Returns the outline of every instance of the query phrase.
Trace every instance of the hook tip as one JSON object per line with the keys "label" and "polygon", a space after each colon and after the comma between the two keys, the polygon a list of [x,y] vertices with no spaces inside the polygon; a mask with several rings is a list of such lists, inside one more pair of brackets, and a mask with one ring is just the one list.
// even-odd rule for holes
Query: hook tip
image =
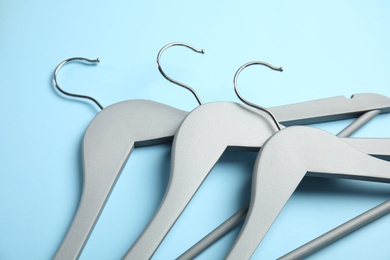
{"label": "hook tip", "polygon": [[281,66],[279,69],[280,72],[283,72],[284,70],[283,66],[282,68]]}
{"label": "hook tip", "polygon": [[204,54],[205,53],[204,49],[201,49],[200,53]]}
{"label": "hook tip", "polygon": [[100,58],[96,58],[96,62],[100,62],[101,61]]}

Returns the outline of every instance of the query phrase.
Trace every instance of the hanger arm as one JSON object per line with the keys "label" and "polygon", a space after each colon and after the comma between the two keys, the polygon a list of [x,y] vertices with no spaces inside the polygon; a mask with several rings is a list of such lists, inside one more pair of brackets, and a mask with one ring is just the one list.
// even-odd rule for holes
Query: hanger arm
{"label": "hanger arm", "polygon": [[282,106],[268,108],[281,123],[286,126],[297,125],[303,125],[353,118],[355,118],[369,111],[375,110],[379,110],[383,113],[390,113],[390,99],[387,97],[382,95],[371,93],[363,93],[361,94],[354,94],[350,99],[340,96],[315,100]]}
{"label": "hanger arm", "polygon": [[[354,148],[342,140],[324,131],[307,127],[291,127],[278,132],[266,142],[259,154],[255,163],[250,206],[246,220],[240,233],[226,259],[247,259],[252,255],[281,210],[300,182],[305,175],[316,176],[321,176],[385,182],[390,182],[390,163],[367,155]],[[272,203],[269,202],[272,195]]]}
{"label": "hanger arm", "polygon": [[183,111],[155,102],[144,100],[131,100],[114,104],[102,110],[93,120],[86,130],[83,141],[83,153],[84,183],[80,203],[77,212],[67,233],[54,258],[55,259],[78,259],[87,240],[131,152],[134,147],[150,145],[171,141],[174,134],[188,112]]}

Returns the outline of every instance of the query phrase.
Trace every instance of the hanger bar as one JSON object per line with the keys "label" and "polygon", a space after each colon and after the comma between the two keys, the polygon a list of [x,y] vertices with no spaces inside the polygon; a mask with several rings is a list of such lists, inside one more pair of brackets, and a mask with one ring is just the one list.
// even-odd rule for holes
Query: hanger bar
{"label": "hanger bar", "polygon": [[[203,238],[176,259],[181,260],[192,259],[201,253],[229,232],[244,220],[246,215],[248,211],[249,206],[247,205],[237,212],[227,220]],[[340,137],[346,137],[351,135],[376,116],[380,113],[380,110],[373,110],[365,113],[355,120],[341,131],[337,136]],[[346,138],[345,140],[353,140],[349,143],[357,148],[361,147],[367,152],[366,147],[378,154],[377,148],[382,146],[377,144],[383,144],[383,139],[373,139],[377,142],[372,143],[370,139],[363,139],[369,141],[361,144],[362,139],[358,139],[357,143],[355,139],[350,139]],[[313,251],[317,249],[312,246],[309,246]],[[306,252],[307,250],[305,246],[304,251],[300,250],[299,252]],[[353,231],[343,234],[346,235]],[[342,231],[347,232],[347,229]],[[384,154],[387,153],[383,150]],[[379,218],[380,216],[376,217]],[[332,234],[328,235],[331,236]]]}
{"label": "hanger bar", "polygon": [[284,106],[273,107],[268,109],[275,115],[275,117],[286,126],[311,124],[359,117],[363,113],[374,110],[381,110],[381,113],[390,113],[390,100],[388,97],[372,93],[362,93],[360,94],[354,94],[350,99],[340,96],[315,100]]}
{"label": "hanger bar", "polygon": [[349,125],[336,135],[339,137],[346,137],[350,136],[354,133],[364,125],[376,116],[381,113],[381,110],[374,110],[366,112],[365,113],[355,120]]}
{"label": "hanger bar", "polygon": [[249,206],[247,205],[237,212],[227,220],[220,225],[190,248],[178,257],[176,260],[189,260],[193,259],[204,251],[224,236],[244,220],[248,212]]}
{"label": "hanger bar", "polygon": [[373,208],[350,220],[311,241],[296,249],[277,259],[280,260],[290,260],[301,259],[325,247],[330,244],[364,226],[389,213],[390,213],[390,200],[389,200]]}

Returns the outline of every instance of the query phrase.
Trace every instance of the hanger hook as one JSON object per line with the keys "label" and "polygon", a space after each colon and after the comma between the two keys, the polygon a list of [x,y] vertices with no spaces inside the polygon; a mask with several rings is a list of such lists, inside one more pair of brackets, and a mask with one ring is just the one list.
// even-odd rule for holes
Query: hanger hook
{"label": "hanger hook", "polygon": [[53,76],[53,82],[56,88],[62,93],[69,96],[75,97],[88,99],[92,101],[102,110],[103,108],[103,106],[95,99],[89,96],[77,94],[73,94],[65,91],[61,88],[60,87],[57,82],[57,74],[61,67],[65,64],[72,61],[84,61],[92,63],[96,63],[100,62],[100,59],[98,58],[93,60],[85,58],[79,57],[73,57],[75,58],[70,58],[63,61],[58,65],[54,71]]}
{"label": "hanger hook", "polygon": [[185,43],[179,42],[174,42],[164,46],[159,52],[157,56],[157,61],[158,69],[163,76],[169,81],[186,89],[190,91],[195,97],[200,106],[202,103],[199,97],[195,91],[194,90],[194,89],[189,86],[182,83],[173,79],[166,75],[166,74],[162,69],[160,65],[160,61],[162,53],[168,48],[174,46],[183,46],[188,48],[198,53],[204,54],[204,50],[202,49],[197,49]]}
{"label": "hanger hook", "polygon": [[239,99],[244,103],[248,105],[263,111],[269,114],[273,120],[279,130],[281,130],[281,126],[272,113],[264,107],[260,106],[248,101],[241,96],[237,88],[237,79],[241,71],[247,67],[253,65],[262,65],[270,68],[270,69],[282,72],[284,68],[280,67],[276,67],[270,64],[264,62],[258,61],[252,61],[254,62],[249,62],[241,66],[237,71],[234,77],[233,83],[235,92]]}

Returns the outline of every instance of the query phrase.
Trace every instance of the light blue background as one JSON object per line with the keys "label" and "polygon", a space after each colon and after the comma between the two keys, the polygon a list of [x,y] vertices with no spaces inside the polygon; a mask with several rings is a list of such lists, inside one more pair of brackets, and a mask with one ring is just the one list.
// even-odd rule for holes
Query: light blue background
{"label": "light blue background", "polygon": [[[0,212],[0,259],[48,259],[52,257],[63,238],[77,208],[82,186],[81,142],[85,129],[99,110],[93,103],[63,97],[52,87],[51,76],[56,65],[64,59],[77,56],[102,59],[98,66],[87,66],[77,63],[63,67],[58,80],[64,89],[93,96],[105,106],[127,99],[149,99],[189,111],[198,105],[190,93],[166,81],[158,72],[155,61],[158,50],[168,42],[181,41],[206,50],[203,56],[179,47],[167,50],[162,61],[164,69],[169,75],[194,87],[204,102],[227,100],[237,102],[232,85],[233,76],[238,67],[249,61],[260,60],[285,68],[283,74],[252,66],[241,74],[240,87],[242,94],[252,101],[267,107],[340,95],[349,96],[355,93],[372,92],[390,96],[390,56],[389,45],[390,3],[386,1],[282,1],[169,1],[44,1],[0,0]],[[364,211],[390,198],[389,185],[353,181],[307,178],[299,187],[254,255],[252,259],[274,259]],[[135,149],[126,166],[82,254],[80,259],[117,259],[121,257],[147,224],[163,195],[169,176],[170,144]],[[251,171],[256,152],[231,153],[222,158],[156,252],[154,259],[171,259],[179,255],[246,203],[249,199]],[[313,255],[311,259],[389,259],[388,240],[390,232],[390,217],[387,216]],[[354,136],[389,137],[390,115],[381,115]],[[226,254],[238,233],[237,229],[201,255],[198,259],[220,259]],[[349,121],[316,125],[337,134]]]}

